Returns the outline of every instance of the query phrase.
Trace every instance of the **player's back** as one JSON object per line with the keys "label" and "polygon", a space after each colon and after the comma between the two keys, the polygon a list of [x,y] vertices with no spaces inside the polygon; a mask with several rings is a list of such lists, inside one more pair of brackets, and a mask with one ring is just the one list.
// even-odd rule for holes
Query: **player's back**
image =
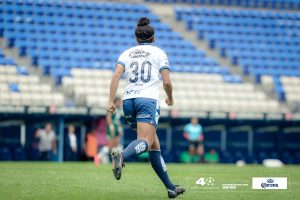
{"label": "player's back", "polygon": [[119,58],[118,63],[124,66],[125,70],[126,84],[123,99],[128,99],[141,97],[145,98],[149,98],[159,100],[160,71],[169,67],[168,59],[164,51],[159,48],[152,45],[147,44],[143,44],[131,48],[123,52]]}

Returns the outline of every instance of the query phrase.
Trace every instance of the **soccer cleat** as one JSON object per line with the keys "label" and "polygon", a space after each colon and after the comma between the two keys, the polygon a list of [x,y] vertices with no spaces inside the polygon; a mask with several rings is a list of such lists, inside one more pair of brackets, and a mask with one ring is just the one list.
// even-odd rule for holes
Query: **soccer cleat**
{"label": "soccer cleat", "polygon": [[173,190],[169,190],[168,188],[168,197],[171,198],[175,198],[179,195],[184,193],[185,191],[185,189],[181,187],[180,187],[177,185],[175,185],[175,189]]}
{"label": "soccer cleat", "polygon": [[113,163],[113,170],[112,168],[113,174],[116,180],[120,180],[121,179],[122,167],[125,167],[125,163],[124,163],[122,155],[120,151],[113,151],[111,154],[112,159]]}

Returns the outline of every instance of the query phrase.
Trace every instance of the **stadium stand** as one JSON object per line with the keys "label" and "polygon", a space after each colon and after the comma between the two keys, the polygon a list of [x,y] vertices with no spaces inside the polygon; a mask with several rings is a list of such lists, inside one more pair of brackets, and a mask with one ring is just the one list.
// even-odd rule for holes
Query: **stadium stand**
{"label": "stadium stand", "polygon": [[54,105],[56,106],[60,106],[64,105],[64,98],[63,94],[57,93],[52,92],[51,85],[47,84],[40,84],[40,77],[34,75],[30,75],[24,67],[17,66],[14,60],[6,57],[1,50],[0,52],[0,105],[21,105],[46,106],[50,106]]}
{"label": "stadium stand", "polygon": [[185,3],[197,5],[201,5],[222,6],[236,6],[248,8],[262,8],[275,9],[279,9],[283,10],[284,9],[288,9],[299,10],[300,8],[300,2],[297,0],[144,0],[147,2],[153,2],[158,3],[156,2],[163,3]]}
{"label": "stadium stand", "polygon": [[211,48],[215,48],[219,50],[221,56],[229,58],[234,65],[239,65],[242,69],[245,75],[251,74],[257,82],[272,86],[280,101],[285,101],[292,102],[299,101],[299,91],[294,85],[298,81],[300,74],[300,51],[299,44],[300,40],[299,33],[299,24],[296,23],[300,18],[299,13],[278,12],[246,10],[199,8],[179,8],[175,8],[177,20],[183,20],[186,24],[188,29],[197,31],[199,39],[206,40]]}
{"label": "stadium stand", "polygon": [[[168,55],[174,75],[174,86],[176,91],[177,103],[174,109],[181,110],[245,111],[262,112],[281,112],[278,102],[268,99],[264,93],[256,90],[253,86],[242,82],[241,78],[237,75],[232,75],[226,67],[220,66],[212,57],[206,57],[204,52],[195,48],[192,43],[182,38],[180,34],[171,30],[169,26],[161,22],[158,16],[151,13],[146,6],[120,3],[92,3],[53,1],[40,1],[36,3],[26,0],[16,2],[4,1],[4,26],[3,35],[8,41],[10,47],[17,47],[21,56],[28,56],[32,59],[32,63],[42,69],[45,75],[51,74],[58,84],[62,83],[65,93],[73,96],[77,105],[85,105],[93,107],[104,107],[109,81],[118,55],[127,48],[136,44],[133,33],[136,20],[141,16],[145,16],[151,19],[156,30],[157,40],[156,44],[164,49]],[[197,81],[202,84],[193,84]],[[187,96],[192,97],[187,100]]]}
{"label": "stadium stand", "polygon": [[[266,96],[263,92],[255,91],[253,85],[238,82],[237,84],[224,82],[224,77],[218,74],[196,74],[174,72],[172,75],[174,82],[175,97],[177,102],[174,109],[181,110],[188,110],[223,111],[245,111],[250,110],[256,112],[277,112],[279,108],[279,104],[275,101],[267,100]],[[64,77],[63,82],[64,92],[73,92],[77,103],[84,103],[85,98],[88,106],[103,107],[107,100],[108,90],[107,90],[112,72],[108,70],[80,69],[75,68],[71,70],[72,77]],[[120,84],[121,89],[124,85],[124,81],[122,80]],[[161,106],[166,109],[168,108],[162,103]],[[193,84],[196,82],[201,83],[202,84]],[[96,92],[94,88],[99,88]],[[160,93],[163,94],[163,88]],[[163,98],[160,102],[164,102]],[[122,95],[122,88],[120,92]]]}
{"label": "stadium stand", "polygon": [[[46,121],[53,120],[58,134],[58,145],[64,133],[64,125],[74,122],[80,131],[80,140],[84,141],[83,134],[84,130],[90,130],[89,123],[97,116],[103,117],[103,112],[88,112],[94,108],[104,111],[107,102],[108,88],[116,60],[121,52],[127,48],[136,45],[133,32],[138,18],[142,16],[149,17],[156,30],[157,40],[156,44],[167,52],[171,64],[175,101],[174,110],[180,113],[179,117],[173,113],[160,117],[163,124],[157,131],[166,161],[178,162],[180,153],[187,150],[188,142],[182,136],[182,127],[196,110],[204,129],[205,151],[214,148],[219,154],[222,163],[232,163],[238,160],[244,160],[248,163],[261,163],[264,158],[279,158],[285,163],[300,163],[298,123],[297,118],[281,107],[281,103],[270,98],[253,84],[243,82],[241,76],[232,74],[226,66],[222,66],[213,58],[207,56],[205,52],[196,48],[193,43],[184,39],[181,34],[173,30],[156,15],[150,12],[147,6],[122,3],[48,0],[0,0],[2,4],[0,19],[0,36],[6,39],[8,47],[18,49],[19,55],[31,59],[33,65],[39,68],[45,76],[50,75],[57,84],[55,89],[49,84],[42,82],[42,77],[31,74],[23,67],[17,65],[14,59],[7,58],[3,52],[0,53],[0,107],[8,107],[8,105],[43,106],[55,105],[59,107],[65,106],[65,100],[71,96],[78,107],[86,109],[84,113],[68,112],[62,109],[55,116],[55,109],[47,109],[45,113],[21,113],[21,117],[1,113],[0,119],[11,120],[22,119],[20,123],[26,125],[26,145],[24,150],[20,145],[19,124],[15,125],[17,130],[10,127],[0,126],[2,137],[9,140],[0,140],[0,160],[23,160],[32,156],[26,154],[32,139],[30,135]],[[300,18],[298,13],[259,11],[255,10],[203,8],[189,8],[185,6],[175,8],[176,18],[186,22],[188,29],[198,31],[199,39],[208,41],[211,47],[220,50],[222,56],[230,58],[233,64],[241,66],[245,74],[252,76],[265,87],[277,92],[279,99],[294,102],[300,102],[299,53],[299,25],[296,23]],[[176,3],[180,2],[204,5],[229,5],[250,7],[298,9],[296,1],[288,0],[275,1],[269,0],[260,1],[226,0],[179,1],[173,0],[147,0],[146,2]],[[124,141],[126,145],[135,138],[134,132],[126,128]],[[270,125],[277,129],[270,132],[257,129]],[[249,117],[234,115],[240,112],[256,114]],[[238,126],[250,128],[246,131],[232,131]],[[119,95],[123,93],[124,80],[121,80]],[[168,110],[161,95],[161,108]],[[223,130],[215,130],[214,126],[221,126]],[[53,92],[61,88],[61,93]],[[218,117],[219,112],[226,115]],[[12,141],[12,132],[16,137]]]}

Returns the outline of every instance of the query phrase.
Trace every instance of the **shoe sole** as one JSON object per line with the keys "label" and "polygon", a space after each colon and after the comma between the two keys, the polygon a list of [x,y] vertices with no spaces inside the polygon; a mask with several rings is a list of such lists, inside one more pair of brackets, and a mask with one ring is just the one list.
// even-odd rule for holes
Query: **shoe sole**
{"label": "shoe sole", "polygon": [[[113,173],[114,176],[116,180],[120,180],[121,179],[122,167],[120,168],[121,167],[116,167],[115,164],[113,157],[115,157],[117,153],[118,152],[112,152],[111,154],[113,162],[113,164],[114,168],[112,169]],[[123,164],[122,165],[123,167]]]}
{"label": "shoe sole", "polygon": [[183,195],[183,194],[186,190],[183,188],[181,191],[174,196],[168,196],[169,198],[173,198],[173,199],[179,196],[179,195]]}
{"label": "shoe sole", "polygon": [[116,180],[120,180],[121,178],[121,170],[123,169],[119,168],[114,168],[116,169],[112,169],[113,173],[114,176]]}

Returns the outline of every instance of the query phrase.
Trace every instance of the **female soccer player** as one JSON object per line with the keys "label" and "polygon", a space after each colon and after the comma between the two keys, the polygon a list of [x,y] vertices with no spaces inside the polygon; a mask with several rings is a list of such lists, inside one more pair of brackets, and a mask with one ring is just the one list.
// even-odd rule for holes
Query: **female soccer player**
{"label": "female soccer player", "polygon": [[135,30],[135,34],[138,45],[123,52],[120,56],[117,62],[115,72],[111,80],[109,100],[107,108],[107,112],[114,113],[115,109],[114,104],[114,100],[121,76],[124,71],[127,83],[123,98],[123,109],[126,121],[131,125],[133,129],[137,131],[137,139],[133,141],[121,152],[115,151],[111,154],[113,162],[113,174],[118,181],[121,177],[122,167],[125,166],[124,162],[128,157],[148,151],[151,164],[154,170],[161,180],[167,189],[169,198],[175,198],[179,195],[184,193],[185,189],[173,184],[168,177],[166,165],[161,155],[159,140],[156,131],[160,112],[159,107],[159,94],[160,74],[162,78],[164,89],[167,95],[165,102],[169,106],[173,106],[172,85],[169,74],[169,64],[167,56],[164,51],[157,47],[153,46],[155,40],[154,29],[150,24],[150,20],[144,17],[139,20]]}

